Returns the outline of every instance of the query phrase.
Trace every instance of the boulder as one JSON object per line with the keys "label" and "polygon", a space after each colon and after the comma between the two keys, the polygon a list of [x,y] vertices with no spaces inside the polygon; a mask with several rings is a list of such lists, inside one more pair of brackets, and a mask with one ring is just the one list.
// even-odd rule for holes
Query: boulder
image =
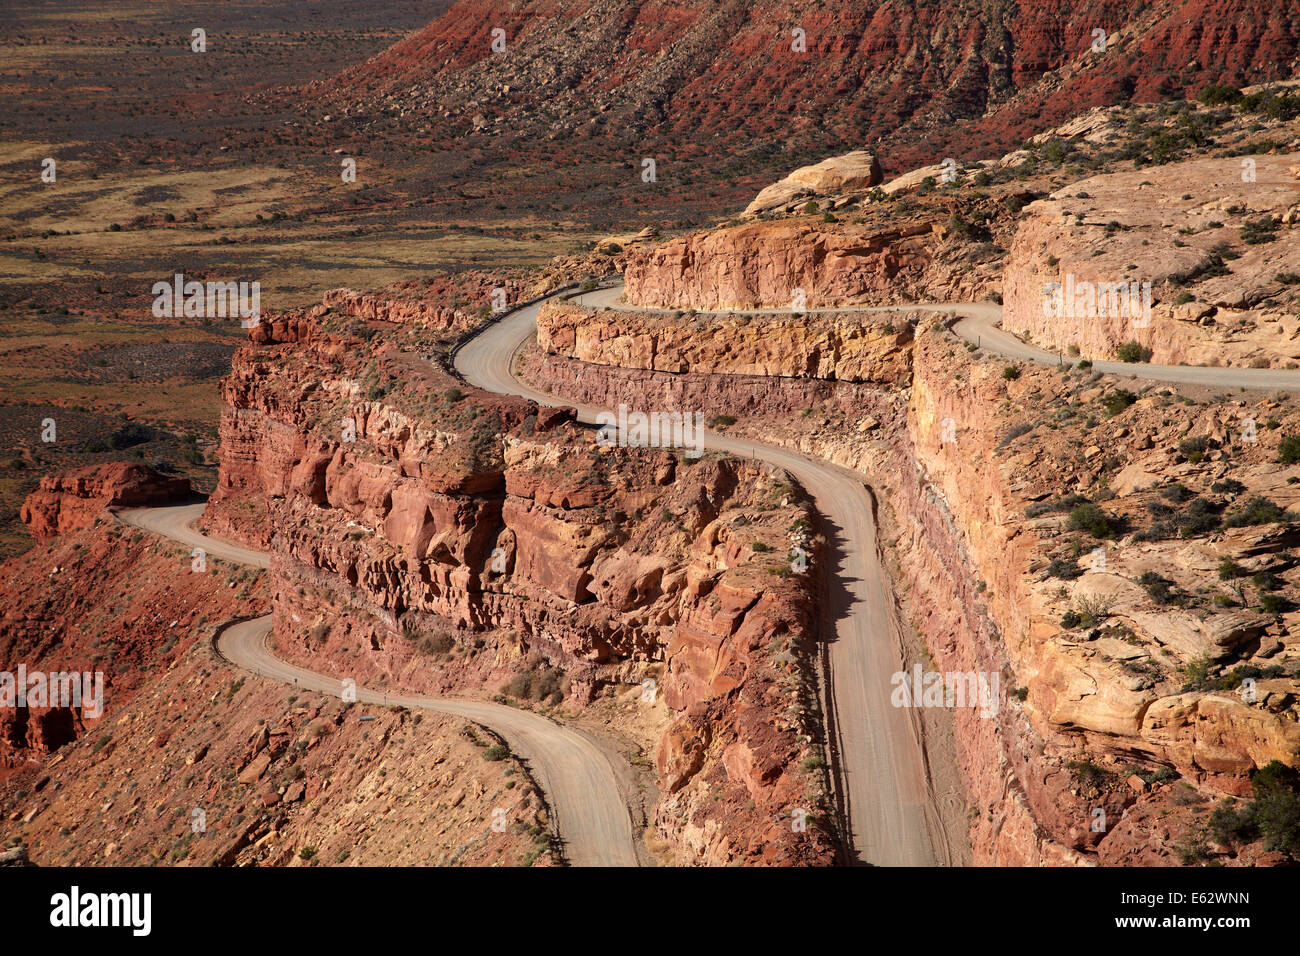
{"label": "boulder", "polygon": [[864,191],[879,184],[883,178],[877,157],[869,151],[861,150],[830,158],[819,163],[797,169],[781,180],[763,189],[744,211],[743,216],[753,216],[778,209],[799,200],[845,192]]}

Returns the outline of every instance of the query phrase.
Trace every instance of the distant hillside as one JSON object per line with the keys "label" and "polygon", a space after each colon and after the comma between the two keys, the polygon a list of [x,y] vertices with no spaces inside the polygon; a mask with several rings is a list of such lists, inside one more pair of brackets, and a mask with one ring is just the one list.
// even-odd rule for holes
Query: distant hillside
{"label": "distant hillside", "polygon": [[[522,0],[514,3],[462,0],[435,21],[372,59],[307,91],[360,121],[407,122],[441,144],[508,148],[544,162],[611,161],[660,156],[722,174],[745,175],[863,145],[882,145],[885,170],[895,172],[949,155],[970,159],[999,153],[1034,132],[1094,105],[1192,95],[1209,82],[1250,83],[1295,76],[1300,58],[1300,4],[1278,0],[1041,0],[1016,3],[1005,0],[719,0]],[[492,30],[505,30],[505,52],[492,52]],[[795,28],[804,30],[806,53],[792,52]],[[1106,52],[1091,51],[1096,31],[1105,31]]]}

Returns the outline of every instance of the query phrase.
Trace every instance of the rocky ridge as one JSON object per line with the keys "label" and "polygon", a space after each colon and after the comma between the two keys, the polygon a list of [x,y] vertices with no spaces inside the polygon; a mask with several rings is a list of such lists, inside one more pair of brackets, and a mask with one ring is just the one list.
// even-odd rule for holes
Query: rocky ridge
{"label": "rocky ridge", "polygon": [[[423,324],[368,323],[370,346],[362,351],[323,306],[264,323],[237,357],[224,389],[221,475],[204,526],[270,548],[279,653],[323,670],[433,692],[492,688],[527,703],[576,715],[599,702],[614,726],[635,727],[632,745],[654,758],[662,797],[653,819],[662,850],[678,862],[826,862],[835,849],[824,824],[803,834],[782,821],[792,805],[817,808],[822,784],[815,769],[801,767],[817,734],[815,690],[804,675],[812,598],[798,579],[781,576],[791,530],[807,523],[807,504],[783,476],[741,463],[632,449],[605,449],[570,425],[568,415],[527,403],[465,392],[436,365],[417,358],[447,331]],[[770,699],[787,686],[792,703],[773,709]]]}

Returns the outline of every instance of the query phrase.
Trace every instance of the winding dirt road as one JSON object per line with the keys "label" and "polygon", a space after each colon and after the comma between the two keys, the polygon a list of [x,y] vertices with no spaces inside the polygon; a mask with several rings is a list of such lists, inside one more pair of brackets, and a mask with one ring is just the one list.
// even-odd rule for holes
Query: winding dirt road
{"label": "winding dirt road", "polygon": [[[836,573],[826,618],[835,626],[829,654],[837,741],[852,846],[860,861],[877,865],[932,865],[947,861],[915,714],[890,705],[891,676],[904,668],[896,633],[891,629],[890,596],[878,563],[872,498],[860,479],[848,471],[782,448],[705,433],[704,445],[709,449],[768,462],[797,476],[832,529]],[[575,404],[536,390],[513,376],[513,357],[535,332],[540,302],[508,315],[462,347],[455,356],[455,369],[471,384],[489,391],[526,397],[547,406]],[[578,297],[584,305],[613,305],[621,291],[618,287]],[[577,404],[580,421],[594,424],[601,409]]]}
{"label": "winding dirt road", "polygon": [[[801,481],[835,532],[837,585],[828,612],[835,631],[830,650],[834,734],[839,752],[841,782],[853,847],[861,861],[881,865],[922,865],[946,862],[950,859],[930,784],[918,725],[910,711],[889,707],[890,677],[904,667],[889,613],[890,599],[878,563],[871,496],[859,478],[843,469],[776,447],[706,433],[705,447],[735,455],[757,458],[786,469]],[[574,404],[534,389],[513,375],[514,355],[535,333],[539,302],[511,314],[467,343],[456,355],[455,368],[470,383],[491,391],[525,397],[545,405]],[[1006,358],[1046,365],[1062,365],[1062,356],[1025,343],[999,327],[1003,309],[996,303],[922,303],[815,310],[826,314],[934,311],[956,318],[952,331],[965,340]],[[1269,389],[1300,386],[1300,370],[1187,367],[1094,361],[1094,371],[1148,380],[1217,387]],[[583,305],[665,314],[673,310],[636,307],[623,302],[621,283],[575,297]],[[706,314],[788,314],[788,308],[744,310],[696,310]],[[577,404],[580,421],[594,424],[601,409]]]}
{"label": "winding dirt road", "polygon": [[[628,808],[607,754],[586,734],[531,712],[489,702],[388,693],[357,686],[357,702],[423,709],[459,716],[490,727],[510,744],[512,751],[526,759],[547,799],[568,860],[575,866],[637,866],[638,860]],[[273,680],[333,696],[343,695],[341,680],[283,661],[272,654],[267,642],[272,625],[271,614],[229,625],[219,636],[217,650],[233,664]],[[267,554],[204,535],[193,526],[206,505],[120,510],[117,517],[123,522],[165,536],[192,548],[203,548],[208,556],[263,568],[269,567]]]}

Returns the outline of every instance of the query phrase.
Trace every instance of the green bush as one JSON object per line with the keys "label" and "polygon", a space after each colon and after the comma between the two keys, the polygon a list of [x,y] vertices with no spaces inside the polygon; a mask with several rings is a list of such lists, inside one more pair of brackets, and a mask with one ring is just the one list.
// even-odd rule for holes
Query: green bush
{"label": "green bush", "polygon": [[1068,761],[1066,765],[1081,785],[1100,787],[1115,777],[1114,773],[1090,761]]}
{"label": "green bush", "polygon": [[1287,512],[1271,501],[1260,496],[1256,496],[1245,504],[1236,509],[1227,516],[1224,523],[1227,527],[1234,527],[1253,526],[1278,522],[1288,519]]}
{"label": "green bush", "polygon": [[1107,393],[1102,399],[1103,406],[1110,417],[1116,416],[1136,402],[1137,396],[1131,391],[1121,388],[1117,388]]}
{"label": "green bush", "polygon": [[1081,576],[1085,572],[1073,561],[1056,558],[1050,562],[1047,570],[1048,576],[1059,578],[1063,580],[1072,580]]}
{"label": "green bush", "polygon": [[1155,603],[1162,605],[1167,605],[1175,603],[1175,593],[1172,586],[1172,582],[1164,578],[1155,572],[1147,571],[1139,577],[1137,583],[1143,587]]}
{"label": "green bush", "polygon": [[1229,580],[1244,576],[1246,572],[1244,568],[1233,560],[1225,557],[1220,563],[1218,567],[1218,575],[1221,580]]}
{"label": "green bush", "polygon": [[1262,217],[1255,220],[1247,221],[1241,228],[1241,236],[1244,243],[1248,245],[1254,245],[1272,242],[1278,238],[1277,233],[1278,226],[1269,217]]}
{"label": "green bush", "polygon": [[1137,341],[1131,340],[1118,347],[1117,357],[1120,362],[1130,364],[1144,362],[1150,357],[1150,351],[1144,348]]}
{"label": "green bush", "polygon": [[1293,464],[1300,463],[1300,435],[1288,435],[1282,437],[1278,445],[1279,461],[1284,464]]}
{"label": "green bush", "polygon": [[1201,90],[1198,98],[1202,104],[1209,106],[1215,106],[1235,104],[1242,101],[1243,96],[1239,89],[1230,85],[1210,84]]}
{"label": "green bush", "polygon": [[1266,850],[1282,852],[1294,858],[1300,855],[1300,777],[1295,770],[1274,760],[1252,774],[1252,797],[1245,805],[1226,799],[1213,812],[1208,821],[1210,830],[1217,842],[1229,845],[1239,845],[1262,840]]}
{"label": "green bush", "polygon": [[1197,436],[1185,439],[1178,446],[1179,453],[1185,458],[1193,462],[1200,462],[1210,447],[1210,440],[1208,436]]}
{"label": "green bush", "polygon": [[1070,511],[1069,524],[1069,529],[1084,531],[1098,539],[1103,539],[1111,536],[1114,530],[1111,519],[1100,507],[1092,503],[1085,503],[1075,507]]}
{"label": "green bush", "polygon": [[1280,590],[1284,586],[1285,582],[1278,575],[1264,570],[1253,575],[1251,579],[1254,586],[1264,592],[1268,592]]}
{"label": "green bush", "polygon": [[1260,607],[1265,613],[1275,615],[1281,615],[1289,608],[1289,602],[1280,595],[1273,593],[1266,593],[1261,595],[1260,600]]}

